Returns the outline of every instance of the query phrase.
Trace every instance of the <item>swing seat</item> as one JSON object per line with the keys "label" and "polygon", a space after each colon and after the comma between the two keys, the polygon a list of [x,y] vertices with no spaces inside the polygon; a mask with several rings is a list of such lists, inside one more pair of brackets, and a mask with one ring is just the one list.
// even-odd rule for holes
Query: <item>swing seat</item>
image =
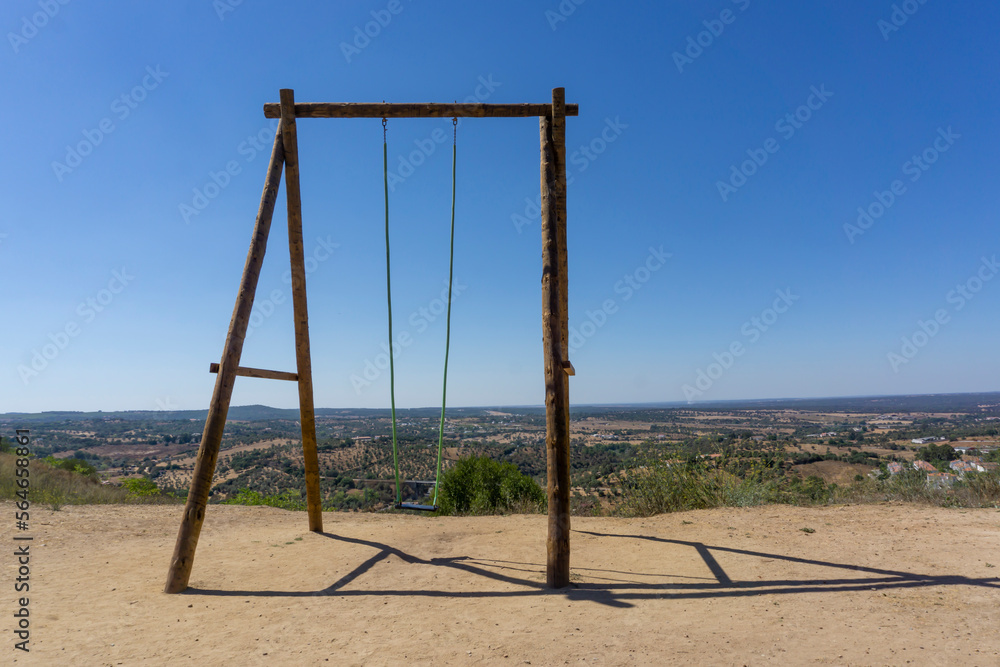
{"label": "swing seat", "polygon": [[439,509],[437,505],[427,505],[412,503],[395,503],[395,509],[412,510],[429,512],[433,512]]}

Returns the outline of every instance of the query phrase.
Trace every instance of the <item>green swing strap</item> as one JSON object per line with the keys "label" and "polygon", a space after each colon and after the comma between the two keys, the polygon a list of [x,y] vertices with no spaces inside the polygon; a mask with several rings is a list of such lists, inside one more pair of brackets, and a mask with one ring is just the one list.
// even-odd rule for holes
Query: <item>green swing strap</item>
{"label": "green swing strap", "polygon": [[389,200],[387,150],[387,119],[383,117],[383,161],[385,212],[385,225],[388,323],[390,374],[390,393],[394,473],[397,508],[430,511],[436,511],[443,450],[443,433],[446,409],[448,360],[450,351],[450,329],[453,277],[455,221],[456,181],[457,139],[457,116],[453,121],[453,144],[452,187],[448,296],[446,322],[446,340],[442,396],[442,406],[439,427],[439,436],[433,498],[431,506],[406,503],[402,502],[397,439],[397,425],[394,392],[394,365],[392,325],[390,254],[389,227]]}
{"label": "green swing strap", "polygon": [[439,438],[433,500],[432,505],[437,506],[440,474],[442,462],[443,436],[447,397],[447,386],[448,364],[450,349],[450,329],[452,298],[455,226],[456,176],[457,148],[457,116],[453,120],[453,144],[452,187],[449,272],[446,324],[446,342],[443,377],[442,404],[439,428]]}
{"label": "green swing strap", "polygon": [[396,504],[401,503],[401,490],[398,460],[397,437],[397,426],[394,393],[394,371],[392,321],[389,228],[389,211],[387,157],[387,119],[383,117],[383,157],[384,179],[385,221],[386,271],[387,298],[388,306],[388,328],[390,375],[390,389],[393,457],[395,480]]}

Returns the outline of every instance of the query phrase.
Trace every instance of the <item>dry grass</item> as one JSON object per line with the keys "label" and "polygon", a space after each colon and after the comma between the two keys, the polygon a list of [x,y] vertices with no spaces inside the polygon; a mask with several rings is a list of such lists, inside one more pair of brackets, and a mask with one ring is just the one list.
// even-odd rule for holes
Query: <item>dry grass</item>
{"label": "dry grass", "polygon": [[826,484],[818,477],[801,478],[783,474],[778,470],[755,464],[745,470],[725,470],[700,462],[683,463],[654,458],[624,475],[618,489],[620,494],[614,512],[624,516],[649,516],[663,513],[719,507],[746,507],[765,504],[876,504],[893,501],[948,507],[981,508],[1000,508],[1000,475],[993,473],[968,473],[949,488],[939,488],[929,485],[926,473],[911,469],[885,479],[863,478],[848,485]]}
{"label": "dry grass", "polygon": [[[132,496],[124,489],[114,485],[102,484],[96,476],[87,476],[64,470],[56,469],[37,459],[31,459],[29,466],[28,500],[33,503],[48,504],[54,511],[65,505],[131,503],[179,503],[178,499],[165,496],[155,496],[140,498]],[[17,457],[11,454],[0,454],[0,499],[18,499],[16,493],[21,489],[17,486],[15,473]]]}
{"label": "dry grass", "polygon": [[916,470],[908,470],[884,480],[867,478],[851,485],[834,489],[831,500],[835,503],[864,504],[898,501],[948,507],[984,508],[989,507],[1000,508],[1000,476],[994,473],[968,473],[951,488],[938,489],[928,486],[926,474]]}

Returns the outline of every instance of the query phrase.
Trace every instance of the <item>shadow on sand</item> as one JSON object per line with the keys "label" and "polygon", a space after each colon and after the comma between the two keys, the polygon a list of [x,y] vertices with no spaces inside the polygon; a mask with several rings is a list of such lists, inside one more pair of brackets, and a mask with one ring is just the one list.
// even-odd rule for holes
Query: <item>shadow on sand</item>
{"label": "shadow on sand", "polygon": [[[578,533],[608,539],[641,540],[693,548],[703,560],[712,576],[704,578],[587,568],[574,568],[574,573],[586,573],[587,577],[598,581],[575,583],[558,590],[548,589],[544,583],[544,565],[462,556],[424,559],[383,543],[325,533],[320,535],[333,540],[375,549],[376,553],[327,587],[317,591],[273,591],[223,590],[188,588],[186,595],[257,597],[369,596],[374,597],[409,596],[460,598],[494,598],[559,595],[571,600],[590,601],[614,607],[631,607],[634,600],[716,598],[802,593],[818,593],[960,585],[1000,589],[1000,577],[972,578],[956,575],[933,575],[890,570],[705,544],[650,536],[574,531]],[[456,570],[510,585],[510,590],[471,590],[455,591],[433,590],[349,590],[348,585],[370,571],[375,564],[394,555],[408,564]],[[711,552],[716,552],[832,568],[836,574],[849,570],[857,575],[802,580],[782,579],[751,581],[733,581]],[[653,578],[685,579],[694,581],[647,581]],[[514,573],[533,573],[532,580]]]}

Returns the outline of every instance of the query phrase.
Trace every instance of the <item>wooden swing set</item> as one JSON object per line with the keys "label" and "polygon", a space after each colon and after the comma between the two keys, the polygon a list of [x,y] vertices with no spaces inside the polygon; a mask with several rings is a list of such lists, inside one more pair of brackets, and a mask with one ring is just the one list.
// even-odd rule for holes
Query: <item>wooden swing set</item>
{"label": "wooden swing set", "polygon": [[[543,346],[545,389],[548,517],[547,560],[547,586],[558,589],[569,584],[570,530],[570,463],[569,376],[576,373],[569,360],[568,333],[567,237],[565,118],[579,115],[578,105],[566,105],[564,88],[554,88],[550,104],[422,104],[295,103],[293,89],[280,90],[280,103],[264,104],[265,117],[279,120],[253,234],[220,364],[209,365],[217,377],[164,592],[177,593],[187,590],[196,548],[204,518],[236,376],[295,381],[298,386],[309,531],[323,533],[308,321],[296,123],[297,118],[383,118],[534,117],[540,118]],[[283,169],[285,176],[297,373],[274,371],[239,366]],[[407,507],[400,499],[397,465],[397,506]],[[387,261],[388,265],[388,208],[387,204]]]}

